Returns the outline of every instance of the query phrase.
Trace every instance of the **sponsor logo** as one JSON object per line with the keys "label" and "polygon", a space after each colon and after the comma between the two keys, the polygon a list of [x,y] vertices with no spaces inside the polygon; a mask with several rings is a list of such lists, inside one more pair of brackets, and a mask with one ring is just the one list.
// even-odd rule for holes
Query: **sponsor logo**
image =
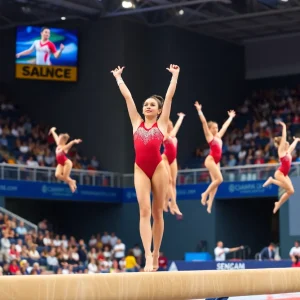
{"label": "sponsor logo", "polygon": [[50,193],[51,194],[71,194],[69,187],[65,187],[63,186],[59,187],[57,186],[43,185],[41,189],[42,193],[46,194]]}
{"label": "sponsor logo", "polygon": [[136,193],[137,192],[131,191],[127,191],[126,194],[126,199],[130,200],[131,199],[136,199],[137,198]]}
{"label": "sponsor logo", "polygon": [[198,195],[198,193],[196,189],[177,189],[177,195],[183,196],[186,195]]}
{"label": "sponsor logo", "polygon": [[29,79],[51,80],[60,81],[69,81],[73,82],[77,80],[77,68],[75,67],[52,66],[41,66],[22,64],[17,64],[16,67],[16,78]]}
{"label": "sponsor logo", "polygon": [[233,270],[246,269],[245,264],[246,263],[235,263],[231,262],[233,263],[217,263],[216,268],[216,270]]}
{"label": "sponsor logo", "polygon": [[18,186],[3,185],[0,185],[0,190],[3,191],[16,191],[18,190]]}
{"label": "sponsor logo", "polygon": [[257,182],[259,183],[253,183],[229,184],[228,189],[229,193],[251,194],[262,193],[263,193],[267,190],[273,188],[270,186],[263,188],[261,182]]}

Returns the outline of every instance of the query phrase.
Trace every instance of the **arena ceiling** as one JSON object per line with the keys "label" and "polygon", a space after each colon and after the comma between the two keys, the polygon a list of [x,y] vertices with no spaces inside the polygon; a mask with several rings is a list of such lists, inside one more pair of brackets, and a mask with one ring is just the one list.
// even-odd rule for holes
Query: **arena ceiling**
{"label": "arena ceiling", "polygon": [[108,18],[121,17],[145,24],[150,27],[169,26],[175,26],[240,44],[249,39],[281,35],[300,32],[300,0],[128,0],[124,2],[132,2],[131,8],[124,8],[122,4],[123,0],[0,0],[0,29],[10,28],[20,24],[37,24],[60,20],[63,15],[68,19],[74,19],[95,20],[101,18]]}

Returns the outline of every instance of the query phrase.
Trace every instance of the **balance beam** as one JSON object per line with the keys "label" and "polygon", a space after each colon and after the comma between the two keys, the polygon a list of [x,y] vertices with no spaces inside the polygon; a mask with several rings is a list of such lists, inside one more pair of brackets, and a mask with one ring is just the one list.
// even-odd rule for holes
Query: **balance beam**
{"label": "balance beam", "polygon": [[283,269],[266,269],[244,270],[222,271],[198,271],[135,273],[103,274],[48,275],[22,276],[4,276],[0,277],[0,299],[3,300],[172,300],[181,300],[228,296],[241,296],[285,293],[300,292],[300,268],[287,268]]}

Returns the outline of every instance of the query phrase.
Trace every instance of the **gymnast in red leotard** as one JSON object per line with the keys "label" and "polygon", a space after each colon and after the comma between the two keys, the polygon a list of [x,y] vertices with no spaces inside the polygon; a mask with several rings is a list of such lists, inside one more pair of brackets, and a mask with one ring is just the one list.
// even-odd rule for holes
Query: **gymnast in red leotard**
{"label": "gymnast in red leotard", "polygon": [[[175,65],[171,65],[167,70],[172,74],[172,78],[164,100],[159,96],[152,96],[145,101],[143,105],[143,113],[145,120],[139,114],[131,94],[121,77],[124,67],[119,67],[112,71],[121,92],[126,102],[129,115],[133,129],[134,146],[136,156],[134,170],[134,183],[140,211],[140,233],[145,252],[146,262],[144,271],[149,272],[158,270],[158,260],[164,229],[163,209],[164,203],[168,189],[168,174],[160,153],[160,148],[167,133],[167,129],[173,97],[176,89],[179,72],[179,67]],[[152,208],[150,198],[151,190],[153,195]],[[153,226],[151,230],[151,210],[153,219]],[[153,239],[153,252],[151,251],[152,241]]]}
{"label": "gymnast in red leotard", "polygon": [[56,170],[55,175],[59,180],[63,181],[68,184],[72,192],[74,193],[77,188],[76,183],[76,181],[70,178],[70,174],[72,169],[72,164],[71,160],[67,158],[66,154],[74,144],[78,144],[82,142],[80,139],[76,139],[66,144],[70,138],[68,134],[63,134],[57,135],[55,127],[52,127],[49,132],[50,135],[51,133],[57,145],[56,152],[57,167]]}
{"label": "gymnast in red leotard", "polygon": [[[144,120],[133,134],[134,140],[134,146],[136,154],[135,163],[140,169],[142,169],[145,174],[151,180],[154,174],[157,167],[162,159],[159,150],[163,141],[164,137],[163,133],[161,131],[158,126],[157,122],[153,124],[150,128],[146,128]],[[160,101],[160,99],[156,96]]]}
{"label": "gymnast in red leotard", "polygon": [[[177,162],[177,146],[178,142],[176,136],[179,129],[185,116],[186,115],[182,113],[178,113],[178,119],[175,125],[169,120],[168,125],[168,135],[164,142],[164,152],[162,156],[169,174],[169,188],[164,207],[164,209],[167,213],[169,206],[171,214],[182,215],[178,207],[176,200],[176,185],[178,169]],[[171,200],[169,203],[169,198]]]}
{"label": "gymnast in red leotard", "polygon": [[207,205],[207,212],[211,214],[211,210],[216,193],[219,185],[223,182],[223,178],[220,169],[220,162],[222,155],[222,138],[234,117],[236,116],[235,111],[232,110],[228,112],[229,117],[218,132],[218,124],[214,122],[207,122],[205,117],[202,111],[202,105],[195,101],[195,106],[198,112],[199,116],[203,126],[205,137],[210,147],[210,153],[206,158],[204,163],[209,172],[212,181],[205,192],[201,196],[201,202],[203,205]]}
{"label": "gymnast in red leotard", "polygon": [[263,184],[263,188],[271,184],[274,184],[284,189],[285,193],[281,197],[278,202],[275,202],[273,213],[275,214],[282,205],[287,201],[290,196],[294,194],[294,190],[293,185],[288,175],[291,167],[292,158],[291,154],[294,150],[297,144],[300,139],[294,137],[294,142],[290,145],[286,140],[287,135],[286,124],[282,122],[277,123],[282,126],[282,136],[274,138],[274,143],[275,147],[278,147],[278,155],[281,163],[280,167],[276,170],[274,175],[275,179],[269,177],[267,181]]}

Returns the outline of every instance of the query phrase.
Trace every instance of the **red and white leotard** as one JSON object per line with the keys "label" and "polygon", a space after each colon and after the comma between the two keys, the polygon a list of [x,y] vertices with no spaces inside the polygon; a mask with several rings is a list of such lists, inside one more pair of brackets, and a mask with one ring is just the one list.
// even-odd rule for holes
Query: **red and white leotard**
{"label": "red and white leotard", "polygon": [[56,52],[57,51],[55,45],[50,41],[49,40],[44,43],[43,44],[41,40],[36,40],[32,45],[29,50],[36,50],[36,65],[51,65],[50,56]]}
{"label": "red and white leotard", "polygon": [[216,164],[218,164],[220,161],[222,157],[222,145],[223,143],[221,139],[217,137],[213,137],[212,141],[209,144],[210,148],[210,152],[209,155],[212,156]]}
{"label": "red and white leotard", "polygon": [[285,175],[283,176],[287,176],[289,172],[291,167],[292,157],[290,153],[286,153],[286,155],[280,158],[281,166],[277,169],[280,171]]}
{"label": "red and white leotard", "polygon": [[177,145],[178,141],[176,137],[173,137],[169,136],[164,142],[164,153],[166,156],[170,165],[173,163],[177,156]]}
{"label": "red and white leotard", "polygon": [[158,127],[157,122],[149,129],[146,128],[144,122],[142,122],[136,131],[133,136],[134,138],[134,145],[136,157],[135,162],[144,172],[147,176],[151,179],[158,165],[162,161],[160,150],[160,148],[163,142],[164,136]]}
{"label": "red and white leotard", "polygon": [[57,164],[59,164],[63,166],[64,166],[65,163],[68,159],[64,151],[59,147],[57,147],[56,150],[56,156]]}

